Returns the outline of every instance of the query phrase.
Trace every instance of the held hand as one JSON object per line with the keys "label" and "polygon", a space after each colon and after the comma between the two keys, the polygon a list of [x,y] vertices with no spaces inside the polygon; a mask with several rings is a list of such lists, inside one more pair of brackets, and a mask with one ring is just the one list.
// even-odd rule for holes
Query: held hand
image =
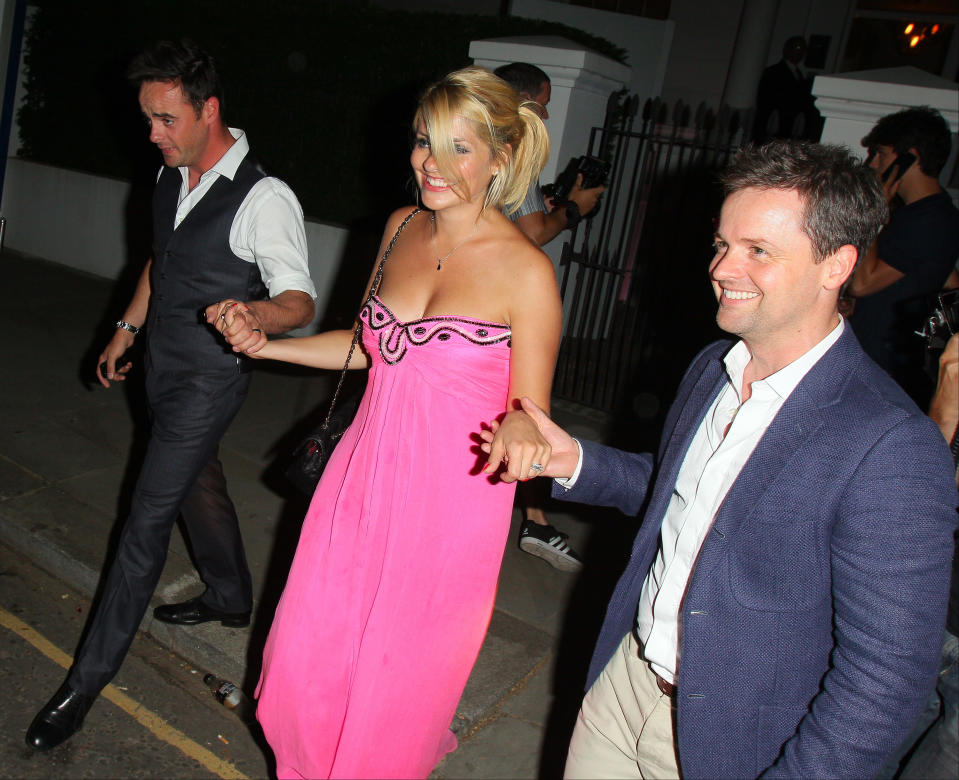
{"label": "held hand", "polygon": [[[571,436],[558,426],[528,397],[521,398],[522,409],[536,426],[550,448],[550,459],[541,463],[545,468],[538,476],[566,478],[572,476],[579,459],[579,449]],[[483,440],[480,448],[491,455],[488,465],[484,470],[488,473],[494,472],[502,460],[502,453],[498,452],[495,458],[493,454],[493,442],[500,426],[494,420],[489,431],[482,431],[480,435]]]}
{"label": "held hand", "polygon": [[98,380],[103,387],[110,388],[110,381],[126,381],[126,375],[132,367],[132,361],[117,363],[132,345],[135,337],[126,330],[118,329],[106,347],[97,358],[95,373]]}
{"label": "held hand", "polygon": [[489,433],[488,448],[486,443],[480,446],[491,455],[482,472],[493,475],[502,463],[506,467],[499,476],[501,481],[509,483],[519,480],[524,481],[534,477],[542,472],[550,457],[550,447],[530,417],[525,412],[516,410],[507,413],[501,424],[494,423],[496,429]]}
{"label": "held hand", "polygon": [[207,307],[205,311],[206,321],[222,334],[234,351],[252,355],[261,349],[267,343],[267,339],[256,316],[245,303],[228,299]]}

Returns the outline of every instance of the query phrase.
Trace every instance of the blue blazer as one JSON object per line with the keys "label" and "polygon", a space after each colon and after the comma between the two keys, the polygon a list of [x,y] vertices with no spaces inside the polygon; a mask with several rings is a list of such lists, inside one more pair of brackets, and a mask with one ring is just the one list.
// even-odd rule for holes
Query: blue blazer
{"label": "blue blazer", "polygon": [[[723,501],[697,559],[681,609],[676,730],[683,777],[871,777],[906,736],[933,687],[943,637],[957,499],[950,455],[940,431],[864,353],[847,324],[844,333],[802,380],[764,434]],[[684,456],[708,408],[727,379],[722,358],[732,342],[711,344],[692,361],[667,417],[658,455],[633,454],[585,441],[581,476],[570,491],[554,485],[554,497],[619,508],[630,515],[647,506],[628,564],[611,599],[590,668],[588,684],[592,684],[635,621],[642,584],[657,550],[660,529]]]}

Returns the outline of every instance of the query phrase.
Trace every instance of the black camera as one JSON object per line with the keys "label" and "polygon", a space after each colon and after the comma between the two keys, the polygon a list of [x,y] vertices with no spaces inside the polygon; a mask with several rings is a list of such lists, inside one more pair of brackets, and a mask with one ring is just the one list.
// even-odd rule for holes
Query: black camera
{"label": "black camera", "polygon": [[[605,184],[610,170],[610,162],[589,155],[585,155],[580,157],[571,159],[565,169],[557,178],[555,183],[542,187],[544,196],[551,197],[559,204],[566,202],[579,174],[583,177],[581,185],[581,189],[590,189]],[[598,208],[598,204],[589,214],[581,215],[585,218],[591,217]]]}
{"label": "black camera", "polygon": [[916,331],[916,335],[921,336],[925,341],[927,350],[941,350],[952,335],[959,332],[959,289],[939,293],[936,297],[936,306],[930,315],[926,318],[921,331]]}

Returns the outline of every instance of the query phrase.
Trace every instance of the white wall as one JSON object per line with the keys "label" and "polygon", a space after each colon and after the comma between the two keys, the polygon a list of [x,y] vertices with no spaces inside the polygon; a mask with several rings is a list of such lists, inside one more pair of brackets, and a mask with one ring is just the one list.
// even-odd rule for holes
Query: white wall
{"label": "white wall", "polygon": [[540,176],[543,183],[554,181],[557,173],[563,170],[570,159],[586,153],[591,128],[603,125],[608,97],[629,82],[630,71],[628,67],[587,49],[581,44],[555,36],[518,36],[471,41],[469,53],[475,64],[492,70],[512,62],[526,62],[540,67],[551,79],[551,97],[546,125],[550,138],[550,157]]}
{"label": "white wall", "polygon": [[[550,157],[539,178],[542,183],[554,182],[557,173],[563,170],[571,158],[587,153],[591,128],[603,125],[609,96],[629,81],[630,69],[567,39],[554,36],[533,36],[479,40],[471,42],[469,53],[477,65],[491,69],[516,61],[531,63],[541,68],[550,78],[552,87],[547,126],[551,148]],[[558,273],[562,249],[570,234],[565,231],[543,248],[552,261]]]}
{"label": "white wall", "polygon": [[550,0],[512,0],[509,11],[512,16],[544,20],[561,23],[604,38],[626,50],[628,57],[627,64],[633,71],[628,87],[631,92],[639,94],[643,99],[661,95],[675,24],[669,20],[658,20],[576,6]]}
{"label": "white wall", "polygon": [[[11,157],[8,164],[1,211],[8,222],[5,243],[7,248],[46,259],[111,279],[119,278],[127,264],[144,262],[146,258],[128,258],[125,213],[132,190],[128,182],[31,162]],[[307,219],[306,228],[311,276],[317,289],[316,314],[313,324],[293,333],[302,334],[314,332],[316,323],[324,313],[346,248],[349,234],[346,229]]]}
{"label": "white wall", "polygon": [[719,106],[739,25],[742,0],[670,0],[670,18],[676,24],[662,94],[663,98],[670,103],[680,98],[695,107],[702,101],[715,108]]}

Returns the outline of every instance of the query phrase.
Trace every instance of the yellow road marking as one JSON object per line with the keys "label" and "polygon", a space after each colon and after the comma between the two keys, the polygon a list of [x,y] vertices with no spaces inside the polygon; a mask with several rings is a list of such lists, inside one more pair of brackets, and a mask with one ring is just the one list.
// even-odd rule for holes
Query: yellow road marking
{"label": "yellow road marking", "polygon": [[[248,780],[246,776],[230,763],[221,759],[169,724],[163,719],[121,691],[110,683],[100,694],[128,714],[157,737],[178,749],[201,764],[219,777],[234,780]],[[38,650],[64,669],[69,669],[73,659],[30,626],[0,607],[0,625],[19,635]]]}

